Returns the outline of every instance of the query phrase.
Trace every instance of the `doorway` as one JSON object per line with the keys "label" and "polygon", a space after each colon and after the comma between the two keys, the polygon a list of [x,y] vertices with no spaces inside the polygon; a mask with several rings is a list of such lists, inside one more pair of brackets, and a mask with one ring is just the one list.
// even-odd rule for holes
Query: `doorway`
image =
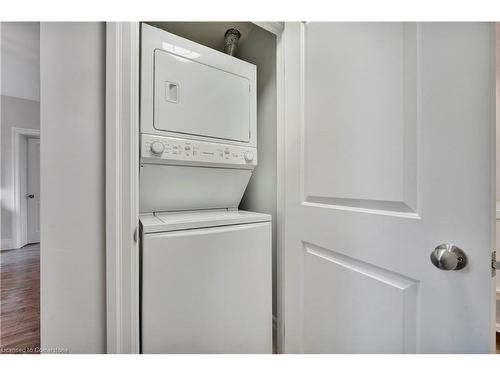
{"label": "doorway", "polygon": [[29,244],[40,242],[40,130],[21,128],[12,128],[12,139],[13,199],[14,203],[12,213],[13,243],[12,248],[17,249]]}
{"label": "doorway", "polygon": [[40,345],[40,80],[39,47],[40,43],[39,22],[10,22],[0,24],[2,88],[0,105],[1,113],[1,164],[0,283],[0,353],[38,353]]}
{"label": "doorway", "polygon": [[40,139],[39,130],[16,128],[12,128],[12,145],[13,191],[14,203],[12,213],[13,245],[11,249],[4,250],[0,254],[1,291],[0,328],[0,353],[37,353],[40,346]]}
{"label": "doorway", "polygon": [[40,242],[40,138],[28,138],[27,141],[28,145],[27,149],[27,190],[25,197],[27,200],[26,218],[27,234],[27,242],[31,244]]}
{"label": "doorway", "polygon": [[40,139],[38,130],[18,128],[13,128],[12,132],[13,190],[14,203],[12,212],[13,244],[12,248],[0,252],[1,296],[0,353],[36,353],[40,345],[40,209]]}

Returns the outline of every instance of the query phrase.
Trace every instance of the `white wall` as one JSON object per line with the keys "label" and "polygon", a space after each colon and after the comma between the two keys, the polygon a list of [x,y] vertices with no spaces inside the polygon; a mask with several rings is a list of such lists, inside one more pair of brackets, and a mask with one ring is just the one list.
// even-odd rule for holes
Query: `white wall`
{"label": "white wall", "polygon": [[1,94],[4,95],[35,101],[40,101],[40,83],[39,68],[40,66],[39,22],[2,22],[1,28],[2,42],[2,64],[1,69],[2,77]]}
{"label": "white wall", "polygon": [[277,238],[276,234],[277,182],[277,114],[276,59],[276,36],[258,27],[254,27],[251,32],[247,35],[240,45],[238,53],[239,58],[257,65],[257,119],[258,165],[254,172],[239,208],[247,210],[270,214],[273,218],[273,252],[272,256],[273,264],[273,314],[276,315],[276,243]]}
{"label": "white wall", "polygon": [[105,252],[105,160],[104,151],[105,119],[105,23],[42,23],[40,28],[41,98],[41,211],[41,344],[43,348],[65,348],[71,353],[101,353],[106,351]]}
{"label": "white wall", "polygon": [[0,175],[1,193],[1,223],[0,230],[1,236],[0,249],[8,249],[13,247],[13,236],[12,225],[14,206],[14,194],[12,178],[12,128],[16,127],[32,129],[39,129],[39,83],[40,79],[39,72],[39,23],[33,22],[1,22],[1,83],[0,87],[1,95],[0,99],[1,103],[0,117],[1,127],[1,171]]}

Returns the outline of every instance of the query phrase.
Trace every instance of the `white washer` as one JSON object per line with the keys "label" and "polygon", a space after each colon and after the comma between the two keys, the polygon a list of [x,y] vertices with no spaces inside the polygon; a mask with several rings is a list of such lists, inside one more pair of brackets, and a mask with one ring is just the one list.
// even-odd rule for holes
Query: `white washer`
{"label": "white washer", "polygon": [[142,335],[141,344],[143,353],[272,353],[272,290],[270,245],[271,241],[271,216],[243,211],[214,210],[206,211],[149,214],[141,216],[142,230],[142,288],[141,299]]}

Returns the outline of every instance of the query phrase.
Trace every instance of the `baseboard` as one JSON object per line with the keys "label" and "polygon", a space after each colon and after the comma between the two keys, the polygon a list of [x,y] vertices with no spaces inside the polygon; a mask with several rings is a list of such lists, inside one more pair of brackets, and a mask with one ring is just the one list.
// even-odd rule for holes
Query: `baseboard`
{"label": "baseboard", "polygon": [[13,240],[11,239],[0,239],[0,251],[5,250],[13,249],[14,248],[13,244]]}

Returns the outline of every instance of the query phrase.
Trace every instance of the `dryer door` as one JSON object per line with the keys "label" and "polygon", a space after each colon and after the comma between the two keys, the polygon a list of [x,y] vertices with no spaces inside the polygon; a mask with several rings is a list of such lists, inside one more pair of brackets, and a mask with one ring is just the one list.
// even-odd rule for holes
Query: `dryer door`
{"label": "dryer door", "polygon": [[154,129],[183,134],[204,136],[212,138],[245,142],[250,142],[250,83],[247,78],[189,59],[182,57],[157,48],[154,52]]}

